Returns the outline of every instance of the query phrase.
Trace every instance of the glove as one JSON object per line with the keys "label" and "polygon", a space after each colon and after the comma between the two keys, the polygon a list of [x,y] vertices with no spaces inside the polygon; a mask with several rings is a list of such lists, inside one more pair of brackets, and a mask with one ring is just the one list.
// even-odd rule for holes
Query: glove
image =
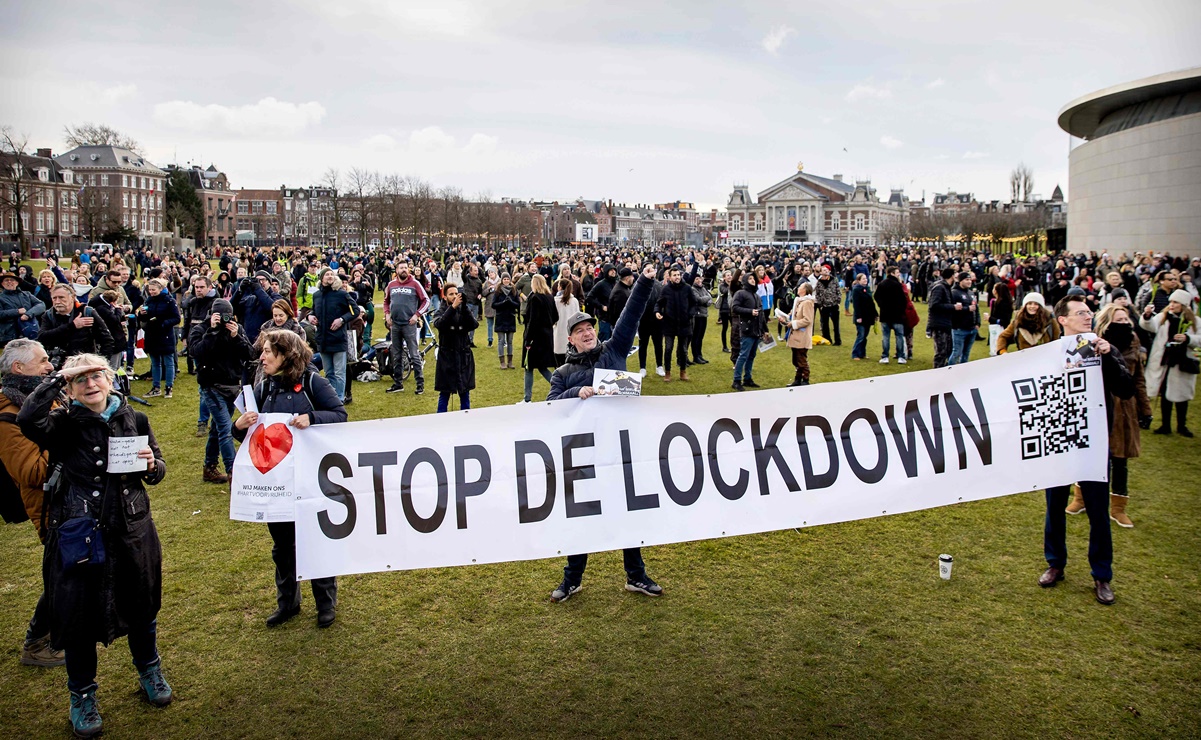
{"label": "glove", "polygon": [[1138,422],[1138,426],[1142,429],[1146,430],[1151,428],[1152,420],[1152,416],[1140,416]]}

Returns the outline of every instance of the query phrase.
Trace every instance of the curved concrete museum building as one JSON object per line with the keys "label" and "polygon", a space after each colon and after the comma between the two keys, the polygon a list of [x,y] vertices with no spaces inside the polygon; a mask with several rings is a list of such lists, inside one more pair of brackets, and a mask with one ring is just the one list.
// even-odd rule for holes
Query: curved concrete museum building
{"label": "curved concrete museum building", "polygon": [[1058,115],[1058,125],[1071,135],[1087,140],[1071,151],[1069,165],[1069,194],[1071,201],[1067,232],[1069,250],[1113,253],[1164,252],[1194,256],[1201,254],[1201,67],[1163,74],[1105,89],[1070,102]]}

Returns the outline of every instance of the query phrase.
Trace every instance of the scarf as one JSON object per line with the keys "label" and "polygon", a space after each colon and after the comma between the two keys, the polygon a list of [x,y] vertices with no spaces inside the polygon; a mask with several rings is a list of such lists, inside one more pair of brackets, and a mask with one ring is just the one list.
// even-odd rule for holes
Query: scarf
{"label": "scarf", "polygon": [[45,376],[32,376],[10,373],[4,375],[0,383],[0,389],[7,398],[18,406],[22,405],[30,393],[34,390],[45,380]]}
{"label": "scarf", "polygon": [[[106,422],[110,421],[112,417],[121,406],[121,397],[115,394],[110,394],[108,404],[105,410],[98,415]],[[85,405],[74,399],[72,405],[87,409]]]}
{"label": "scarf", "polygon": [[566,364],[577,364],[592,367],[598,362],[603,349],[603,344],[599,343],[593,348],[585,352],[579,352],[572,344],[568,343],[566,355]]}

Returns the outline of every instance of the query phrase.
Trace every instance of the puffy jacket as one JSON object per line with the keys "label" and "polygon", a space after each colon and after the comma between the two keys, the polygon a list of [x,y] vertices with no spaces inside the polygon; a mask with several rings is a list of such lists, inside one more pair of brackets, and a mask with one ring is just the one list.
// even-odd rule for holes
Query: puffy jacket
{"label": "puffy jacket", "polygon": [[281,299],[281,295],[269,293],[263,289],[255,278],[247,278],[240,284],[239,289],[235,292],[233,301],[236,312],[240,305],[240,314],[249,339],[252,343],[257,339],[261,325],[272,318],[272,306],[275,300]]}
{"label": "puffy jacket", "polygon": [[143,305],[139,315],[144,332],[144,349],[148,355],[170,355],[174,353],[175,345],[174,327],[180,324],[181,318],[178,308],[173,298],[164,290],[156,296],[148,296]]}
{"label": "puffy jacket", "polygon": [[929,308],[928,312],[927,327],[932,330],[950,330],[952,326],[952,318],[955,312],[950,287],[942,278],[936,278],[930,288],[927,300]]}
{"label": "puffy jacket", "polygon": [[[52,644],[62,647],[66,635],[74,641],[97,641],[107,644],[128,633],[130,623],[146,623],[156,618],[161,602],[161,545],[151,514],[146,484],[158,484],[166,475],[166,465],[146,416],[130,407],[120,395],[110,395],[110,406],[102,416],[79,404],[53,408],[66,381],[55,374],[30,394],[17,417],[23,434],[49,453],[49,470],[62,464],[61,483],[53,493],[46,512],[48,534],[44,550],[43,571],[46,595],[50,598]],[[68,519],[90,515],[100,523],[106,554],[104,564],[63,570],[58,555],[59,527]],[[156,462],[152,471],[133,473],[106,473],[108,438],[132,436],[146,434]]]}
{"label": "puffy jacket", "polygon": [[[336,290],[323,284],[313,298],[313,308],[312,315],[316,317],[317,339],[319,350],[327,353],[345,352],[347,348],[347,324],[354,318],[355,306],[349,294],[341,290]],[[332,327],[333,322],[339,318],[343,321],[336,329]]]}
{"label": "puffy jacket", "polygon": [[580,388],[593,385],[593,372],[595,368],[625,370],[627,358],[637,335],[640,320],[652,290],[653,280],[644,276],[639,276],[624,310],[617,322],[610,339],[587,353],[578,353],[568,344],[568,362],[554,371],[551,380],[551,387],[547,400],[551,401],[566,398],[578,398]]}
{"label": "puffy jacket", "polygon": [[23,337],[20,325],[21,308],[25,309],[25,314],[33,318],[29,319],[35,321],[47,311],[44,304],[30,293],[18,289],[13,291],[5,290],[0,291],[0,346],[15,339]]}
{"label": "puffy jacket", "polygon": [[703,287],[692,285],[691,288],[694,300],[692,315],[695,318],[707,318],[710,306],[713,302],[712,294],[708,290]]}

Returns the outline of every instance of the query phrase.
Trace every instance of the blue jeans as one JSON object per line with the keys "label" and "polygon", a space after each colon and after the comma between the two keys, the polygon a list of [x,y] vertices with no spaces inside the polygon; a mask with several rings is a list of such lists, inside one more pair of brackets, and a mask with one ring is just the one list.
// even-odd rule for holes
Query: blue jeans
{"label": "blue jeans", "polygon": [[214,389],[200,388],[200,394],[211,416],[211,424],[205,451],[205,468],[216,467],[218,460],[218,452],[225,465],[226,472],[231,472],[234,464],[235,450],[233,442],[231,415],[234,409],[233,401],[228,400]]}
{"label": "blue jeans", "polygon": [[851,357],[862,359],[866,357],[866,344],[868,335],[870,331],[870,325],[858,323],[856,325],[857,336],[852,347]]}
{"label": "blue jeans", "polygon": [[598,326],[598,341],[601,342],[607,341],[612,336],[612,326],[606,320],[600,320]]}
{"label": "blue jeans", "polygon": [[344,400],[346,380],[346,351],[339,352],[320,352],[322,366],[325,372],[325,376],[332,386],[339,399]]}
{"label": "blue jeans", "polygon": [[[627,576],[627,581],[639,581],[644,579],[646,574],[645,565],[640,553],[640,548],[628,548],[623,551],[623,563]],[[576,586],[580,585],[587,564],[588,554],[568,555],[567,564],[564,570],[564,579],[569,585]]]}
{"label": "blue jeans", "polygon": [[[452,394],[444,391],[439,393],[437,409],[437,413],[446,413],[449,409],[449,400]],[[462,391],[457,394],[459,398],[461,410],[470,409],[470,391]]]}
{"label": "blue jeans", "polygon": [[[472,303],[467,306],[468,309],[473,318],[478,322],[479,316],[479,310],[480,308],[478,304]],[[474,343],[474,337],[475,329],[468,332],[469,343]]]}
{"label": "blue jeans", "polygon": [[495,317],[486,317],[487,333],[487,339],[489,346],[492,346],[494,339],[494,333]]}
{"label": "blue jeans", "polygon": [[167,387],[172,387],[173,385],[176,370],[174,356],[173,354],[166,354],[162,355],[150,355],[152,376],[152,387],[156,389],[160,387],[160,381],[164,381]]}
{"label": "blue jeans", "polygon": [[965,363],[969,361],[972,348],[977,336],[975,327],[968,329],[952,329],[953,349],[947,364],[952,365]]}
{"label": "blue jeans", "polygon": [[203,394],[200,394],[199,401],[198,426],[208,424],[211,416],[207,405],[205,402]]}
{"label": "blue jeans", "polygon": [[753,366],[757,351],[758,337],[741,337],[739,354],[734,369],[734,383],[740,383],[744,381],[753,381]]}
{"label": "blue jeans", "polygon": [[136,341],[138,328],[134,321],[130,319],[127,329],[127,342],[125,358],[125,365],[128,371],[134,367]]}
{"label": "blue jeans", "polygon": [[897,344],[896,359],[906,358],[905,328],[903,324],[889,324],[881,323],[882,341],[882,358],[887,358],[890,350],[890,332],[896,336]]}
{"label": "blue jeans", "polygon": [[[527,368],[524,373],[525,378],[524,391],[524,400],[529,403],[532,398],[532,392],[534,376],[534,369]],[[545,369],[541,368],[537,370],[549,384],[552,379],[552,373]]]}
{"label": "blue jeans", "polygon": [[[1106,482],[1080,481],[1080,487],[1090,525],[1088,557],[1093,578],[1097,580],[1112,581],[1112,539],[1109,516],[1110,509],[1109,486]],[[1070,486],[1046,488],[1046,511],[1044,533],[1045,558],[1049,567],[1064,569],[1067,562],[1066,529],[1066,509],[1070,494]]]}

